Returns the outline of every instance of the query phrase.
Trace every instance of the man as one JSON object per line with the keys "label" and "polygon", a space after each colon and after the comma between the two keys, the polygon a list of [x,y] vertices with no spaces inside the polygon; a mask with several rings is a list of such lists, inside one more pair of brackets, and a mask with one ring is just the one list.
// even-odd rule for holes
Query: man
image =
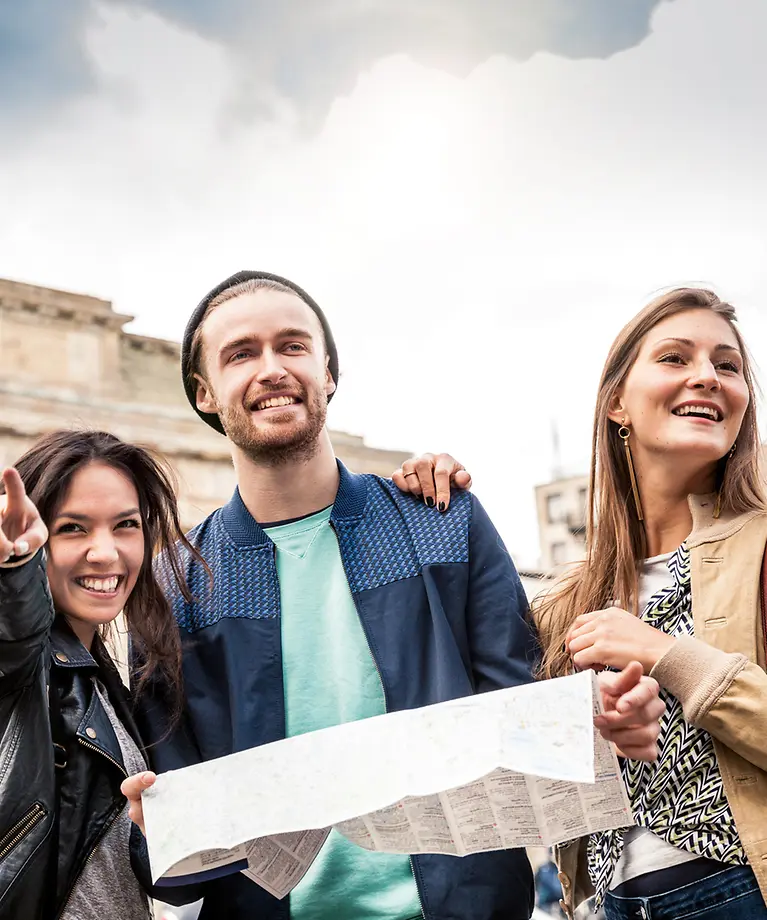
{"label": "man", "polygon": [[[191,532],[214,575],[210,586],[205,570],[190,559],[186,570],[194,601],[171,597],[184,642],[184,721],[171,734],[160,700],[145,706],[140,723],[159,772],[339,723],[529,682],[536,645],[526,622],[526,600],[515,568],[480,503],[468,492],[458,493],[443,514],[378,477],[351,474],[335,459],[326,426],[327,405],[338,382],[338,355],[328,322],[315,301],[289,280],[258,272],[240,272],[215,287],[193,312],[183,340],[182,361],[186,393],[201,418],[230,439],[238,487],[230,502]],[[163,898],[205,899],[201,917],[313,920],[409,920],[423,916],[435,920],[528,920],[533,908],[532,874],[524,851],[510,850],[459,858],[435,855],[409,857],[367,853],[333,831],[306,877],[282,903],[239,873],[181,891],[163,888]],[[653,757],[659,711],[656,685],[634,671],[609,677],[611,706],[622,693],[629,713],[612,712],[611,736],[629,754]],[[141,824],[140,792],[154,775],[133,777],[124,784],[134,819]],[[135,834],[134,864],[146,881],[143,840]]]}

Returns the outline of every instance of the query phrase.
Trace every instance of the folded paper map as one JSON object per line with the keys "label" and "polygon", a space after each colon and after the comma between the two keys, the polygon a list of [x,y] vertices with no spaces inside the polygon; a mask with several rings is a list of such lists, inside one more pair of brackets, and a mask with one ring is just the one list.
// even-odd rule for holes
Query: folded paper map
{"label": "folded paper map", "polygon": [[179,884],[240,870],[275,896],[282,899],[302,878],[330,833],[341,833],[368,850],[405,854],[435,853],[459,856],[477,852],[534,845],[547,846],[604,829],[634,824],[615,751],[593,728],[593,717],[601,708],[595,674],[590,672],[482,694],[416,709],[374,717],[283,740],[158,776],[156,783],[142,794],[152,878],[158,884]]}

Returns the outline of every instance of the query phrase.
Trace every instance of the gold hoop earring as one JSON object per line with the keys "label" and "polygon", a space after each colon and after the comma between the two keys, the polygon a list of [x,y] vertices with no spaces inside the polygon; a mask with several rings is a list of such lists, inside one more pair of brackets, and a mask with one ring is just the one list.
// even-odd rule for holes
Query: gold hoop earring
{"label": "gold hoop earring", "polygon": [[631,436],[631,430],[626,425],[622,425],[618,431],[619,437],[623,440],[630,479],[639,521],[643,522],[644,518],[631,452],[629,444],[629,440]]}
{"label": "gold hoop earring", "polygon": [[722,477],[722,481],[719,488],[713,514],[714,519],[718,519],[720,516],[722,508],[722,497],[724,485],[724,480],[729,462],[732,457],[735,453],[737,448],[737,441],[732,446],[725,459],[725,465]]}

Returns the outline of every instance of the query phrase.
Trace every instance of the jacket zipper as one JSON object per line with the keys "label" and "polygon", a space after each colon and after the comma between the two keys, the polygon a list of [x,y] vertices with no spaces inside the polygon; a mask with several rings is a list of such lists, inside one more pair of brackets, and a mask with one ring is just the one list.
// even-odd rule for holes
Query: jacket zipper
{"label": "jacket zipper", "polygon": [[418,882],[418,874],[417,874],[413,856],[411,855],[409,858],[410,865],[416,887],[416,890],[421,916],[425,920],[426,916]]}
{"label": "jacket zipper", "polygon": [[762,619],[763,633],[762,637],[766,659],[765,662],[765,669],[767,669],[767,550],[763,562],[761,577],[761,591],[762,613]]}
{"label": "jacket zipper", "polygon": [[[61,917],[65,911],[72,897],[76,884],[86,867],[93,857],[96,850],[112,826],[124,809],[126,802],[123,802],[104,827],[94,843],[93,847],[84,862],[74,881],[61,910],[57,913],[56,917]],[[78,743],[104,757],[114,764],[123,775],[127,778],[128,774],[122,765],[114,758],[102,749],[78,736],[77,739]]]}
{"label": "jacket zipper", "polygon": [[0,861],[7,856],[11,851],[46,815],[47,811],[41,804],[36,802],[16,824],[0,841]]}
{"label": "jacket zipper", "polygon": [[[385,713],[389,713],[388,704],[388,698],[379,666],[373,651],[371,643],[362,617],[353,594],[352,598],[367,646],[377,674],[382,691],[384,702]],[[426,916],[423,905],[413,856],[409,856],[409,861],[416,889],[421,915],[425,920]],[[349,578],[346,563],[340,550],[340,541],[339,544],[339,552],[348,584]],[[332,521],[329,522],[338,540],[338,535],[335,527]]]}
{"label": "jacket zipper", "polygon": [[128,774],[122,765],[114,758],[102,749],[94,745],[78,736],[78,743],[95,752],[101,756],[107,759],[116,766],[121,773],[127,778]]}

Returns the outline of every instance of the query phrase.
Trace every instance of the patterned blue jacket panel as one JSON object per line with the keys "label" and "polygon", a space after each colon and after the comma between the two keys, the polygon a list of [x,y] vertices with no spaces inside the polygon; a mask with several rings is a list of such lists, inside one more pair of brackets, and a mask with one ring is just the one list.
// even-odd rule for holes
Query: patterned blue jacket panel
{"label": "patterned blue jacket panel", "polygon": [[[470,493],[454,493],[448,511],[441,514],[378,476],[350,474],[340,463],[340,485],[331,517],[354,602],[382,680],[388,712],[407,709],[530,681],[536,648],[527,620],[527,602],[515,567],[480,502]],[[154,699],[141,706],[140,726],[152,748],[155,769],[172,769],[284,738],[285,724],[280,632],[280,598],[274,546],[235,493],[228,504],[211,515],[189,534],[213,572],[212,583],[201,564],[187,557],[184,568],[194,599],[186,602],[174,585],[162,560],[159,565],[184,641],[184,685],[186,704],[182,725],[169,735],[162,700]],[[532,878],[524,852],[504,851],[457,859],[438,855],[414,857],[415,874],[427,919],[484,920],[528,918],[532,908]],[[286,907],[252,883],[229,877],[205,884],[227,908],[227,917],[287,918]],[[179,895],[200,897],[200,888]]]}
{"label": "patterned blue jacket panel", "polygon": [[[396,581],[417,577],[425,566],[468,562],[469,532],[472,513],[472,497],[464,492],[453,497],[449,513],[442,515],[399,491],[391,482],[372,475],[353,476],[347,473],[355,487],[365,487],[365,502],[362,515],[342,515],[333,511],[331,523],[336,532],[350,588],[353,594],[385,586]],[[211,590],[210,578],[201,565],[186,556],[186,577],[195,601],[188,602],[177,592],[169,591],[177,621],[183,630],[193,632],[213,624],[226,617],[258,619],[279,616],[279,589],[273,544],[260,527],[244,528],[241,523],[249,515],[237,490],[229,504],[215,512],[190,532],[189,537],[215,573]],[[169,584],[167,568],[162,568],[165,584]]]}

